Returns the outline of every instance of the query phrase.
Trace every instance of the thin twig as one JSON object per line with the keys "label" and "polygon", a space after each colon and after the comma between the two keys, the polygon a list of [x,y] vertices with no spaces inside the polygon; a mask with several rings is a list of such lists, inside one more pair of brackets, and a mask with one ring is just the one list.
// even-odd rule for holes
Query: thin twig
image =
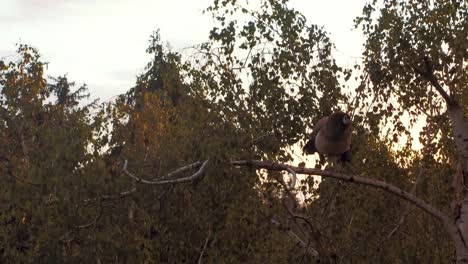
{"label": "thin twig", "polygon": [[13,166],[11,162],[8,158],[4,157],[0,157],[0,162],[5,162],[6,164],[7,169],[7,173],[12,177],[18,181],[22,182],[29,185],[36,187],[41,187],[45,184],[41,183],[35,183],[22,178],[17,176],[13,173]]}
{"label": "thin twig", "polygon": [[46,184],[41,183],[37,183],[31,182],[25,179],[21,178],[17,176],[12,173],[9,173],[12,177],[19,181],[32,186],[37,187],[41,187]]}
{"label": "thin twig", "polygon": [[196,263],[201,264],[202,262],[202,260],[204,253],[206,250],[208,246],[209,241],[212,234],[212,231],[211,224],[208,231],[208,234],[203,247],[201,252],[200,253],[200,257],[199,255],[198,262]]}
{"label": "thin twig", "polygon": [[[411,210],[408,206],[404,211],[399,221],[394,228],[390,231],[386,237],[381,243],[381,244],[390,239],[398,230],[403,224],[405,220],[407,215],[411,212]],[[411,193],[412,194],[414,195],[416,193],[416,189],[423,175],[424,169],[425,168],[421,167],[412,188]]]}
{"label": "thin twig", "polygon": [[[307,218],[299,215],[295,214],[289,206],[284,202],[282,204],[288,214],[292,220],[295,225],[303,235],[307,237],[310,243],[310,241],[309,234],[306,232],[298,222],[297,219],[301,219],[305,221],[309,226],[313,235],[314,235],[315,240],[320,244],[320,242],[319,238],[315,236],[314,230],[313,226]],[[283,187],[286,194],[289,198],[294,204],[295,208],[299,207],[299,205],[294,194],[291,192],[292,190],[288,188],[288,186],[284,181],[282,177],[276,177],[276,179]]]}
{"label": "thin twig", "polygon": [[[432,137],[428,129],[427,131],[426,136],[426,138],[427,136],[426,141],[425,148],[423,148],[422,155],[423,160],[417,176],[411,190],[411,194],[415,195],[416,193],[417,187],[419,184],[422,178],[425,171],[424,165],[424,159],[428,154],[429,156],[429,145],[430,145],[432,141]],[[381,241],[380,245],[389,240],[398,230],[403,224],[407,215],[411,212],[411,207],[410,209],[407,205],[399,221],[396,225],[388,234],[385,239]],[[433,117],[433,109],[431,106],[431,115],[427,115],[429,118],[429,116]]]}
{"label": "thin twig", "polygon": [[97,216],[96,216],[94,220],[87,224],[75,226],[76,228],[81,229],[88,228],[92,226],[96,226],[103,213],[103,207],[101,203],[99,207],[99,212]]}
{"label": "thin twig", "polygon": [[311,247],[304,241],[295,233],[288,227],[286,227],[283,225],[278,221],[274,219],[271,219],[271,223],[277,227],[281,230],[285,230],[288,235],[299,245],[303,248],[305,248],[312,256],[316,257],[320,256],[319,255],[318,251]]}

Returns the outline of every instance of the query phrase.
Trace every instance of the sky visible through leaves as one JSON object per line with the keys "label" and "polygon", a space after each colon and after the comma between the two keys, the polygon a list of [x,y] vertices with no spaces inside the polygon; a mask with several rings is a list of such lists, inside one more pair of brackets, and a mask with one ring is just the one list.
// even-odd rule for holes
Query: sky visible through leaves
{"label": "sky visible through leaves", "polygon": [[[148,37],[155,30],[160,29],[163,41],[167,41],[176,51],[206,41],[209,30],[213,27],[213,21],[210,16],[201,12],[212,2],[208,0],[194,1],[176,0],[172,1],[156,0],[139,0],[135,1],[125,0],[104,0],[100,1],[78,0],[65,1],[61,0],[2,0],[2,7],[0,11],[0,31],[4,34],[0,41],[0,57],[15,56],[16,43],[30,44],[39,49],[44,60],[49,62],[47,73],[54,75],[68,73],[69,78],[87,83],[92,97],[105,100],[124,92],[134,84],[135,77],[141,72],[149,58],[145,51],[148,44]],[[353,29],[353,19],[361,13],[364,1],[358,0],[347,1],[331,0],[310,1],[302,0],[291,1],[290,6],[302,12],[307,18],[309,22],[323,25],[330,34],[337,47],[335,57],[342,66],[352,66],[359,58],[363,41],[361,31]]]}

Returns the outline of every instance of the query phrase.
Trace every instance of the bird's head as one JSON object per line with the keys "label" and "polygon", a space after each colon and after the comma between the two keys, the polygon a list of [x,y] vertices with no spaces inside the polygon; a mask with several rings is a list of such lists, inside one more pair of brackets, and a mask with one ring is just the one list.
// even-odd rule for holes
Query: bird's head
{"label": "bird's head", "polygon": [[352,121],[349,115],[346,113],[340,111],[334,113],[329,117],[331,122],[331,123],[335,124],[334,126],[338,127],[342,127],[346,128],[350,126],[352,122]]}
{"label": "bird's head", "polygon": [[344,113],[342,114],[344,114],[342,118],[342,121],[343,125],[348,126],[351,124],[351,119],[349,115]]}

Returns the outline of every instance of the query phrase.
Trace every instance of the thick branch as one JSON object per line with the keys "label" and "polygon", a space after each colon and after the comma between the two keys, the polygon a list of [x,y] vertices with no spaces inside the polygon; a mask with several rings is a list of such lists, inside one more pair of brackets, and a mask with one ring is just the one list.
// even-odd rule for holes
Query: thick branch
{"label": "thick branch", "polygon": [[[127,168],[128,161],[125,161],[123,169],[122,169],[124,173],[135,180],[140,183],[152,185],[156,185],[173,184],[185,182],[192,181],[202,176],[204,172],[205,171],[209,160],[205,160],[199,169],[196,173],[192,175],[187,177],[174,179],[155,181],[149,181],[138,177],[128,171]],[[191,168],[195,165],[191,164],[190,164],[175,171],[172,175],[176,174],[175,173],[175,172],[180,173],[181,170],[187,170],[186,166]]]}
{"label": "thick branch", "polygon": [[[432,62],[427,56],[424,59],[424,69],[413,66],[413,69],[424,78],[430,82],[444,99],[447,105],[447,110],[452,124],[453,132],[458,153],[460,157],[459,161],[459,172],[457,172],[458,177],[454,177],[455,199],[452,203],[454,207],[461,214],[457,219],[456,224],[443,222],[445,225],[455,243],[457,251],[457,263],[468,263],[468,249],[466,241],[468,241],[468,202],[468,192],[466,189],[466,182],[468,182],[468,123],[465,119],[463,109],[455,98],[446,92],[441,85],[434,74]],[[463,202],[458,205],[460,197],[463,197]],[[451,227],[455,224],[455,229]]]}
{"label": "thick branch", "polygon": [[443,88],[438,81],[436,77],[432,74],[433,75],[430,75],[428,79],[430,82],[439,93],[444,99],[448,105],[451,105],[456,104],[456,101],[451,98],[448,94]]}
{"label": "thick branch", "polygon": [[448,94],[443,88],[438,81],[435,75],[434,74],[432,63],[427,56],[424,59],[424,70],[419,68],[415,66],[412,66],[413,70],[424,78],[432,84],[438,92],[444,99],[448,105],[452,105],[456,104],[456,101],[451,98]]}
{"label": "thick branch", "polygon": [[203,163],[199,161],[196,162],[185,166],[184,166],[175,170],[171,172],[166,175],[162,176],[158,178],[154,178],[153,180],[159,179],[158,180],[168,179],[173,177],[183,172],[190,170],[199,166]]}
{"label": "thick branch", "polygon": [[431,60],[426,56],[424,59],[424,68],[419,68],[413,65],[412,67],[416,73],[417,73],[432,84],[432,85],[444,99],[446,101],[449,115],[452,123],[456,146],[459,153],[466,159],[468,159],[468,123],[464,118],[463,108],[459,104],[457,100],[452,96],[451,96],[445,91],[434,73],[433,66]]}
{"label": "thick branch", "polygon": [[334,178],[343,181],[365,185],[380,189],[399,197],[410,202],[434,217],[443,222],[446,227],[453,231],[451,227],[456,228],[450,220],[449,217],[439,210],[433,207],[414,195],[390,184],[382,181],[377,180],[354,175],[347,175],[342,173],[311,168],[297,167],[284,164],[275,163],[256,160],[241,160],[237,161],[233,161],[232,164],[238,166],[250,166],[255,168],[279,171],[286,170],[292,170],[299,174],[318,175],[325,177]]}

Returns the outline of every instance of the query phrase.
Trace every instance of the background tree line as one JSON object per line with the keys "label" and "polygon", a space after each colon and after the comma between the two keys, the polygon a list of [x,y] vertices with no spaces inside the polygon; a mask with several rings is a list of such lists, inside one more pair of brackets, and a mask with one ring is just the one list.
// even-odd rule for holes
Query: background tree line
{"label": "background tree line", "polygon": [[[334,44],[324,28],[308,23],[301,13],[288,7],[288,1],[264,0],[255,8],[242,0],[214,1],[205,11],[217,21],[206,42],[193,47],[188,57],[171,50],[161,41],[158,31],[151,37],[148,52],[153,58],[128,92],[109,102],[88,102],[87,86],[78,87],[65,76],[47,77],[38,51],[27,45],[18,45],[18,61],[0,61],[0,238],[0,261],[7,263],[59,263],[64,262],[133,263],[311,263],[444,263],[468,261],[465,195],[464,178],[468,176],[468,128],[464,115],[468,110],[468,79],[466,75],[468,19],[466,1],[449,0],[423,1],[374,1],[364,6],[362,16],[355,19],[355,26],[363,30],[366,40],[361,63],[349,68],[338,65],[333,57]],[[291,189],[289,177],[304,170],[304,164],[292,164],[315,121],[339,109],[353,113],[353,155],[351,165],[340,174],[326,174],[324,161],[318,160],[313,175],[302,178]],[[418,139],[422,147],[417,151],[412,149],[411,131],[418,120],[425,121]],[[381,184],[386,183],[406,193],[399,196]],[[349,183],[362,183],[360,179],[371,180],[367,187]],[[252,162],[265,161],[268,165]]]}

